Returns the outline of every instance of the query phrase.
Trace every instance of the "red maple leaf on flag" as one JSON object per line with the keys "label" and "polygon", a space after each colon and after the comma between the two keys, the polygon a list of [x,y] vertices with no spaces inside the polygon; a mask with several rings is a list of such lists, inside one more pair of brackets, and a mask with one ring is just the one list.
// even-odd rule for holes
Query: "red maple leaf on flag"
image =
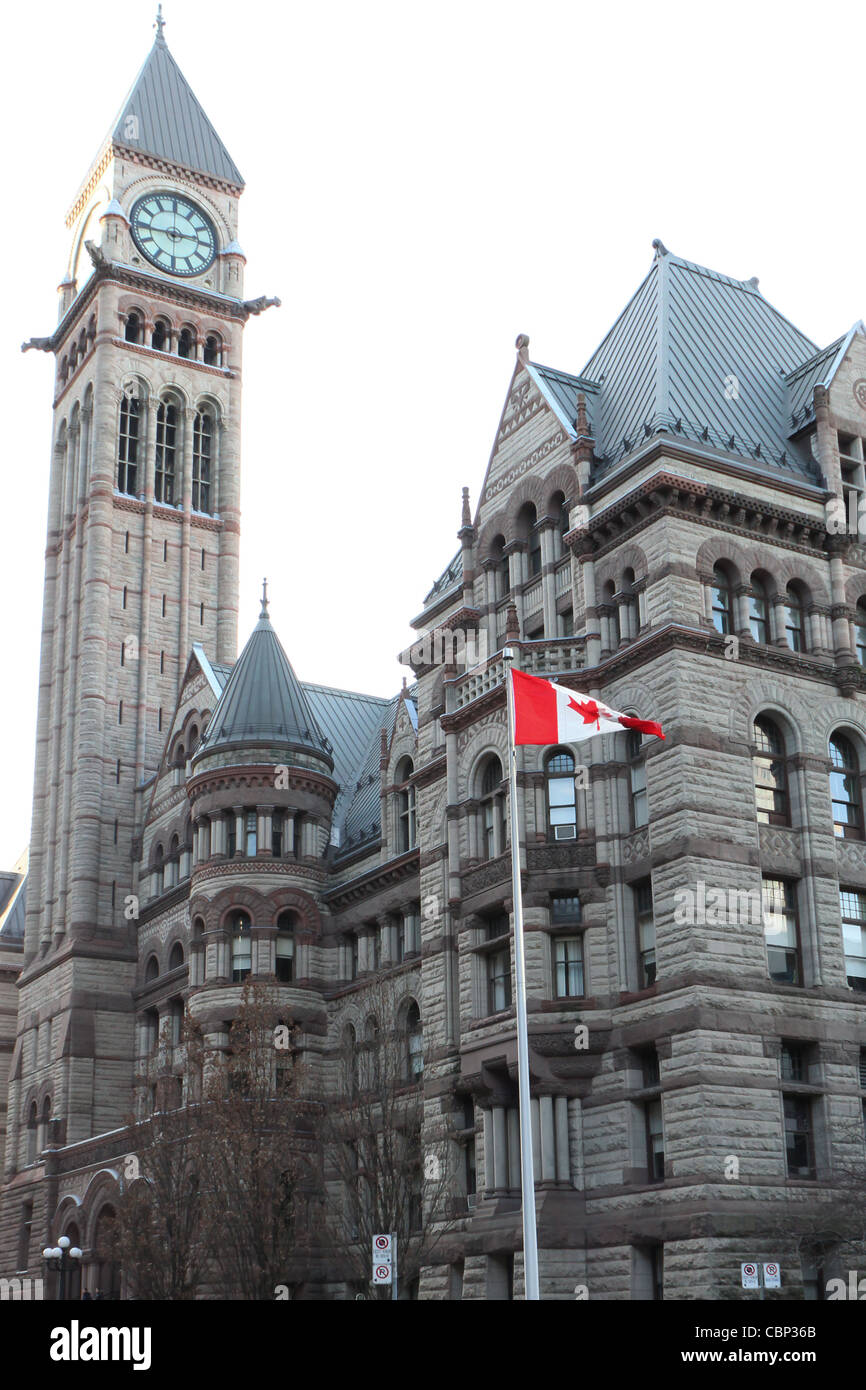
{"label": "red maple leaf on flag", "polygon": [[589,724],[595,722],[599,728],[599,709],[597,704],[593,699],[588,699],[582,702],[578,702],[571,698],[567,707],[575,710],[582,716],[584,724]]}

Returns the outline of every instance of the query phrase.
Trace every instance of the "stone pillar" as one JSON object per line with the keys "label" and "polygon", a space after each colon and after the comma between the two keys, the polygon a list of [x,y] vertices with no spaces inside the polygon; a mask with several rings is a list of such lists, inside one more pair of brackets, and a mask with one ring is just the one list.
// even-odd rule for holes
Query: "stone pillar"
{"label": "stone pillar", "polygon": [[239,856],[244,853],[245,845],[245,813],[244,808],[235,806],[231,809],[235,822],[235,855]]}
{"label": "stone pillar", "polygon": [[540,1096],[541,1163],[541,1175],[542,1181],[555,1181],[556,1175],[555,1135],[554,1128],[553,1099],[550,1095]]}
{"label": "stone pillar", "polygon": [[225,817],[219,814],[211,821],[211,857],[225,857],[227,846],[227,831]]}
{"label": "stone pillar", "polygon": [[533,1171],[534,1182],[539,1182],[541,1173],[541,1161],[540,1152],[541,1148],[540,1131],[540,1113],[538,1097],[531,1097],[530,1102],[531,1135],[532,1149]]}
{"label": "stone pillar", "polygon": [[484,1172],[484,1193],[492,1193],[494,1188],[494,1133],[493,1112],[491,1108],[481,1110],[483,1134]]}
{"label": "stone pillar", "polygon": [[556,1142],[556,1169],[557,1181],[561,1183],[569,1183],[571,1179],[569,1144],[568,1109],[568,1097],[559,1094],[555,1099],[554,1107]]}
{"label": "stone pillar", "polygon": [[493,1158],[494,1188],[497,1193],[505,1193],[508,1187],[507,1148],[507,1132],[506,1109],[501,1105],[495,1105],[493,1109]]}
{"label": "stone pillar", "polygon": [[519,1110],[515,1107],[510,1107],[507,1112],[508,1179],[508,1185],[511,1190],[520,1189],[521,1183],[521,1167],[519,1125]]}
{"label": "stone pillar", "polygon": [[539,524],[541,544],[542,574],[542,590],[544,629],[545,637],[552,638],[557,636],[556,609],[556,577],[553,567],[556,559],[555,548],[555,539],[558,533],[552,520],[546,520]]}

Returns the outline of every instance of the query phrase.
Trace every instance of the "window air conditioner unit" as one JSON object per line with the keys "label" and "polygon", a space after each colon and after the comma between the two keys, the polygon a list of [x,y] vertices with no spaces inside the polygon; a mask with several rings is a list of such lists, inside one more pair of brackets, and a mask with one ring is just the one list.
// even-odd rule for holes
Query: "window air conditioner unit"
{"label": "window air conditioner unit", "polygon": [[576,838],[576,829],[575,825],[558,825],[554,827],[555,837],[556,840],[568,840]]}

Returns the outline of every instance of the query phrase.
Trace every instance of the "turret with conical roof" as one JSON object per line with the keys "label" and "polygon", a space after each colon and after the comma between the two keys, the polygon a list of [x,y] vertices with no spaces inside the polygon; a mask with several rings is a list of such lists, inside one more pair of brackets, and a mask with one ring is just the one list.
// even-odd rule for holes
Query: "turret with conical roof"
{"label": "turret with conical roof", "polygon": [[317,723],[298,679],[270,621],[265,580],[259,619],[238,660],[217,704],[194,761],[196,766],[211,762],[216,754],[224,765],[226,753],[236,753],[247,762],[246,752],[260,753],[264,749],[274,753],[276,761],[287,764],[300,759],[300,765],[310,765],[311,759],[333,771],[330,747]]}

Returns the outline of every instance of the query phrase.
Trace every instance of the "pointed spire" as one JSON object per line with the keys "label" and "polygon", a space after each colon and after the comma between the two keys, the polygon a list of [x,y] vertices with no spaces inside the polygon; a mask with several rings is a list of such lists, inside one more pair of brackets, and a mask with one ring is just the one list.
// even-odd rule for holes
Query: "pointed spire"
{"label": "pointed spire", "polygon": [[152,156],[197,173],[210,175],[238,189],[243,187],[242,177],[168,48],[163,31],[165,23],[160,5],[154,25],[156,32],[155,40],[121,108],[109,138],[116,147],[134,151],[138,155]]}
{"label": "pointed spire", "polygon": [[236,663],[217,703],[196,756],[204,759],[211,752],[228,748],[247,747],[274,749],[299,748],[322,759],[330,771],[333,766],[329,745],[315,719],[304,691],[280,643],[268,615],[267,584],[264,580],[260,617]]}
{"label": "pointed spire", "polygon": [[469,487],[463,487],[462,492],[462,510],[461,527],[468,527],[472,525],[472,520],[469,499]]}

